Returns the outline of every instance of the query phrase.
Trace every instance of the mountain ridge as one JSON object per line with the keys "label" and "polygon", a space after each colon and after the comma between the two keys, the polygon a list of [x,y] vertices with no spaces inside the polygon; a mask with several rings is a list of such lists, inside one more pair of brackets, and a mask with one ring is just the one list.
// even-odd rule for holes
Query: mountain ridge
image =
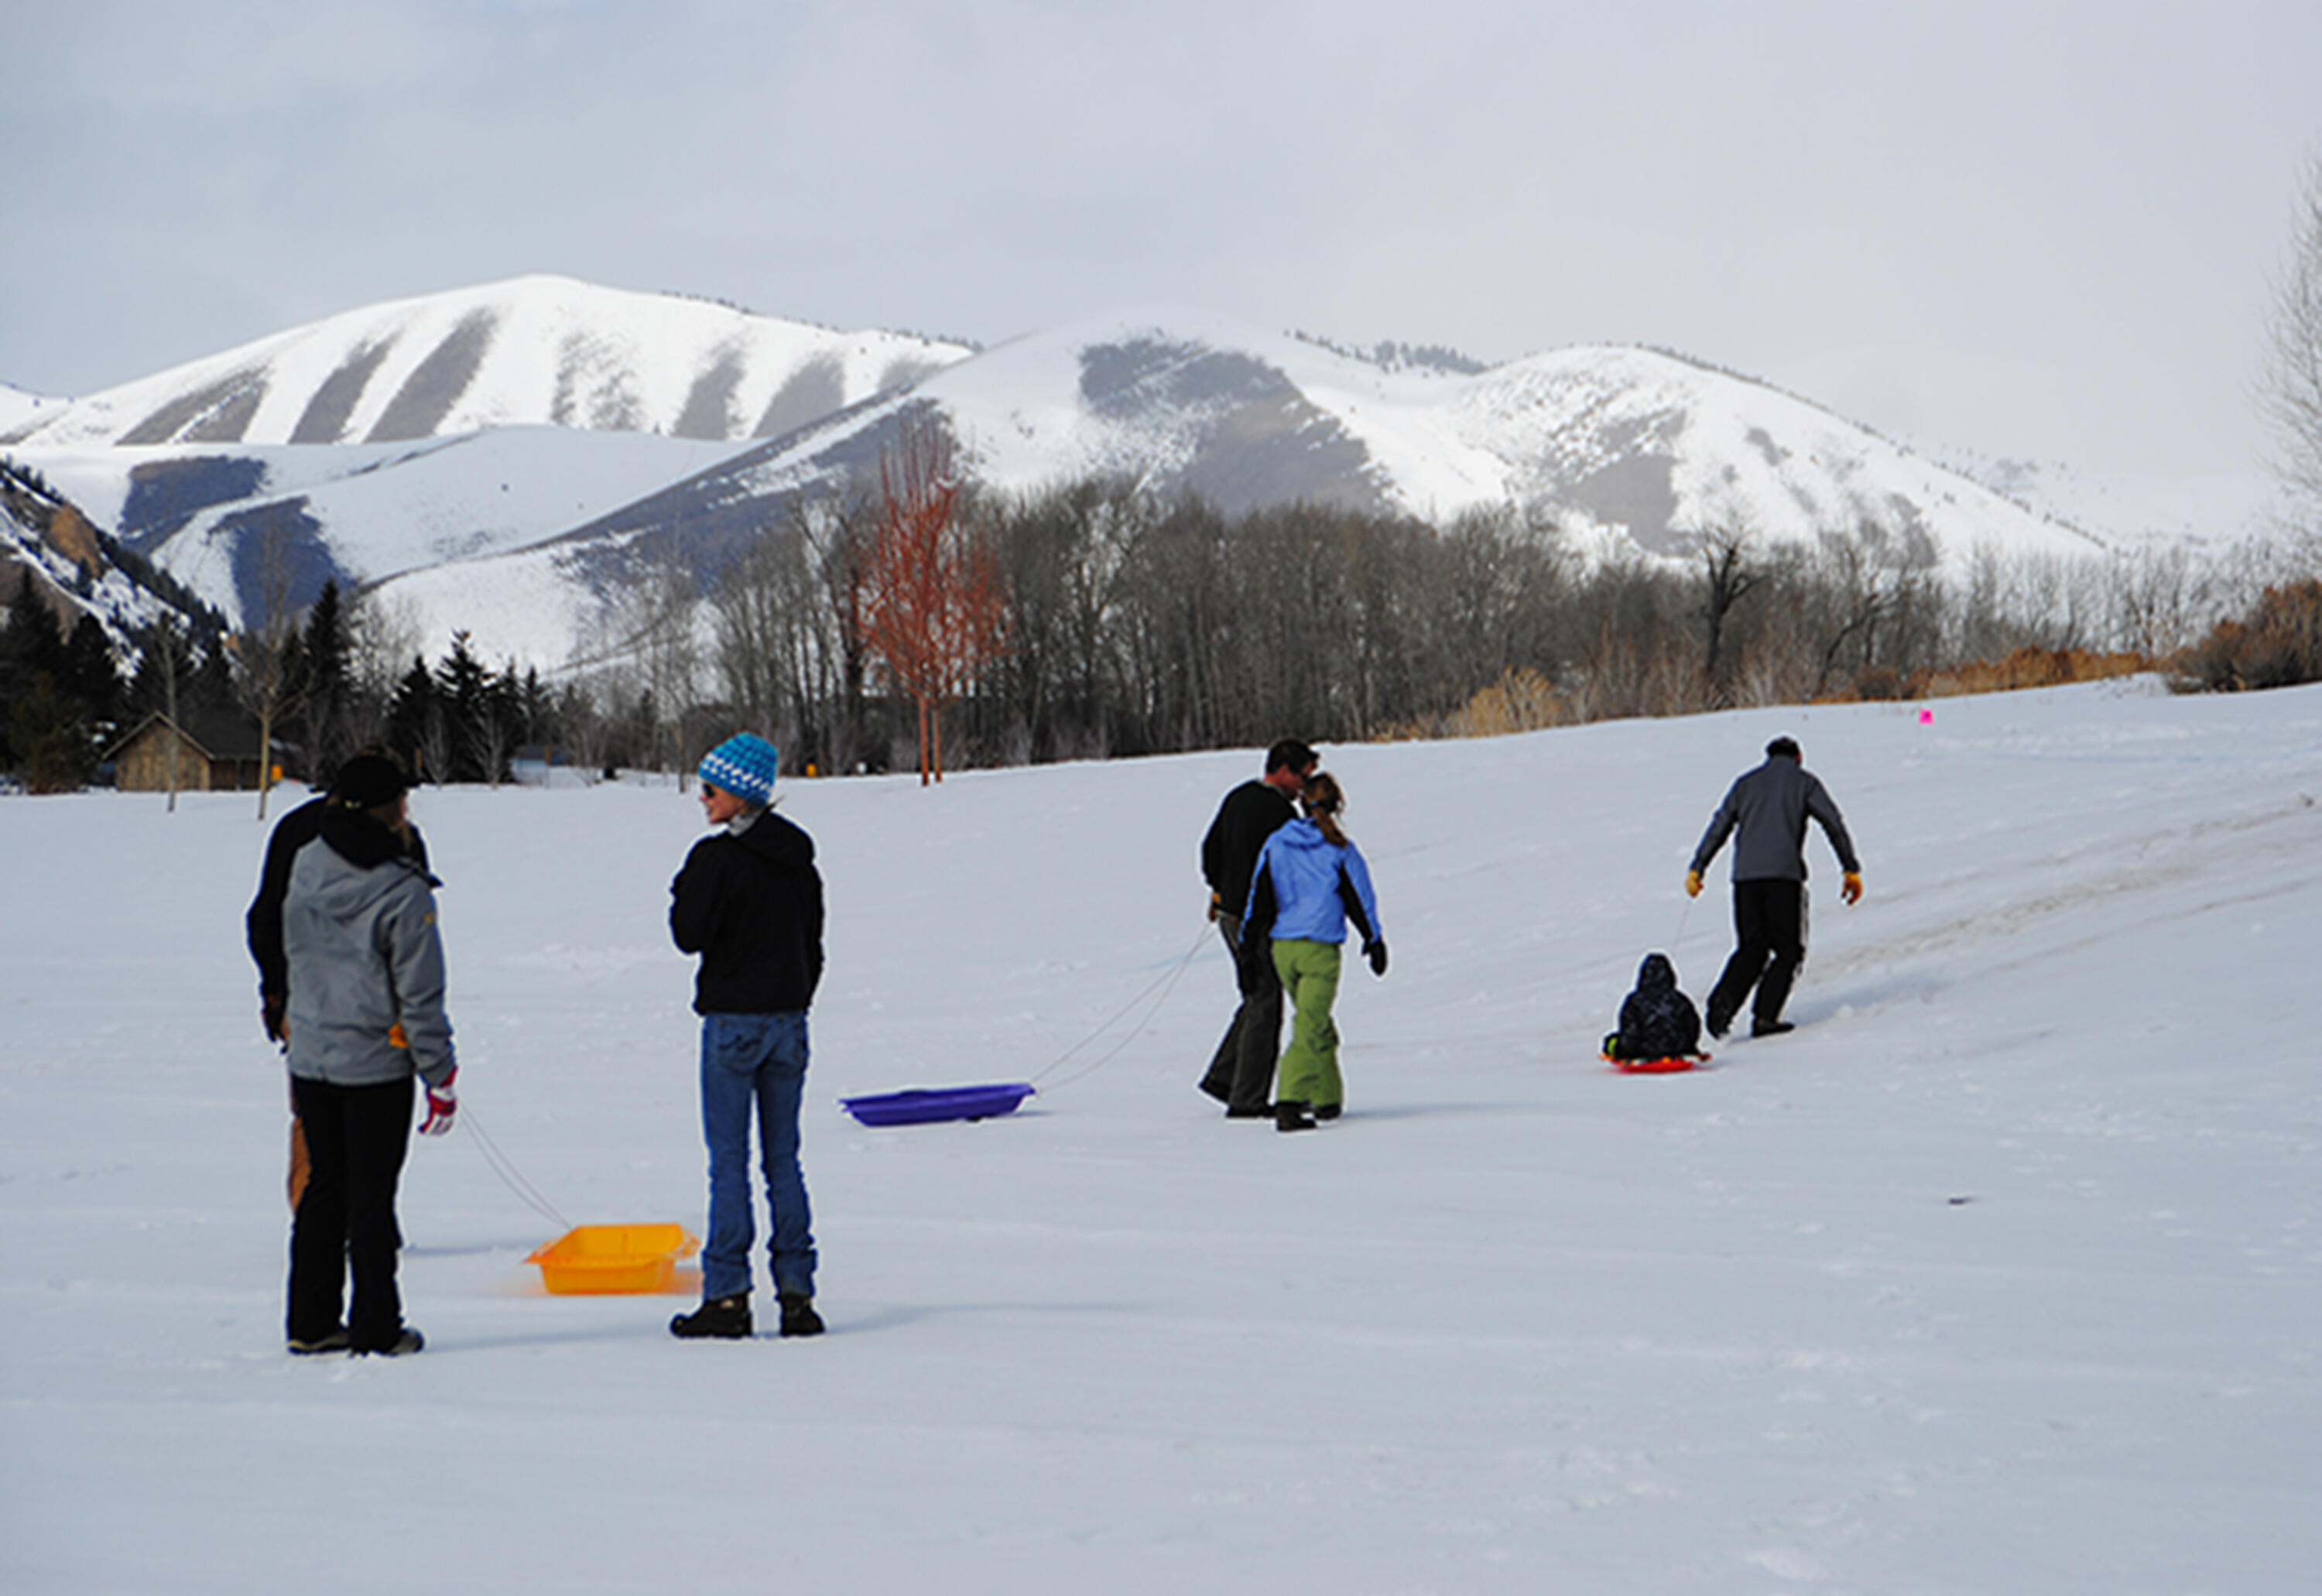
{"label": "mountain ridge", "polygon": [[542,275],[360,308],[75,401],[39,403],[0,442],[59,484],[98,521],[231,616],[249,609],[260,544],[295,551],[300,602],[330,579],[407,597],[431,634],[469,625],[485,583],[507,646],[554,666],[643,562],[680,561],[706,588],[724,564],[804,500],[863,483],[910,414],[948,432],[968,474],[988,489],[1020,493],[1074,477],[1118,479],[1159,496],[1199,496],[1230,515],[1298,501],[1445,524],[1469,509],[1513,503],[1549,514],[1588,549],[1682,560],[1705,534],[1732,532],[1773,543],[1873,536],[1889,561],[1956,570],[1979,548],[2064,557],[2103,544],[1819,404],[1694,357],[1641,346],[1572,346],[1487,366],[1431,345],[1346,345],[1181,306],[1132,307],[979,347],[887,333],[843,333],[681,296],[641,295]]}

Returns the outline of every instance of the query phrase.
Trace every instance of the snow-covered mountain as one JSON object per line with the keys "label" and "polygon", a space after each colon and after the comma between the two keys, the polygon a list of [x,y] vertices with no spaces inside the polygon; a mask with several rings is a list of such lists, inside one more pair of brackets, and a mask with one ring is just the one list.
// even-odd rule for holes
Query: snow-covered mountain
{"label": "snow-covered mountain", "polygon": [[352,310],[0,425],[0,445],[323,444],[399,442],[506,425],[549,425],[720,441],[771,436],[881,391],[903,387],[971,353],[964,345],[882,331],[849,333],[763,316],[708,301],[607,288],[559,277],[536,276]]}
{"label": "snow-covered mountain", "polygon": [[1303,500],[1445,521],[1467,508],[1513,502],[1550,508],[1595,545],[1678,557],[1694,533],[1739,526],[1777,543],[1873,529],[1922,562],[1961,561],[1978,549],[2071,555],[2101,547],[2094,537],[1799,397],[1687,359],[1634,347],[1561,349],[1486,369],[1393,348],[1373,356],[1187,309],[1142,310],[1028,335],[987,350],[884,333],[839,333],[694,301],[533,278],[350,313],[38,414],[0,439],[122,536],[229,614],[242,613],[260,544],[292,557],[301,601],[328,580],[378,585],[412,603],[432,636],[469,626],[489,646],[553,666],[566,658],[591,615],[646,560],[680,560],[704,583],[800,499],[860,480],[912,411],[949,431],[975,479],[1004,491],[1095,474],[1207,497],[1229,512]]}
{"label": "snow-covered mountain", "polygon": [[131,634],[152,623],[172,606],[142,579],[148,574],[124,567],[116,557],[121,550],[93,525],[85,514],[39,480],[10,470],[0,470],[0,590],[13,594],[19,581],[38,580],[43,595],[69,627],[83,614],[96,618],[118,652],[131,653]]}
{"label": "snow-covered mountain", "polygon": [[1940,463],[2051,519],[2093,530],[2117,547],[2152,542],[2217,545],[2266,534],[2290,512],[2278,480],[2255,464],[2243,471],[2171,476],[2091,477],[2061,461],[1990,456],[1931,444],[1926,451]]}
{"label": "snow-covered mountain", "polygon": [[61,407],[63,402],[41,397],[5,382],[0,382],[0,434],[5,434]]}

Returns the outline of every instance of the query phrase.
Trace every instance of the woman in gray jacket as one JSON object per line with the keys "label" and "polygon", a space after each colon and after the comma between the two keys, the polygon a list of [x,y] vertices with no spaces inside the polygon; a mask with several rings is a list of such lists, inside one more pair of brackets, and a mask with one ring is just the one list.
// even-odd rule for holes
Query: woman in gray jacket
{"label": "woman in gray jacket", "polygon": [[[407,806],[407,780],[395,762],[374,755],[354,758],[341,771],[315,837],[296,853],[283,905],[283,943],[288,968],[288,1062],[312,1164],[308,1187],[292,1224],[287,1334],[294,1354],[339,1351],[398,1354],[421,1350],[423,1336],[403,1324],[397,1277],[396,1190],[410,1134],[416,1077],[425,1081],[430,1114],[423,1132],[441,1135],[453,1123],[456,1066],[443,1001],[444,972],[432,879],[411,855]],[[352,1268],[352,1307],[342,1322],[343,1295]]]}

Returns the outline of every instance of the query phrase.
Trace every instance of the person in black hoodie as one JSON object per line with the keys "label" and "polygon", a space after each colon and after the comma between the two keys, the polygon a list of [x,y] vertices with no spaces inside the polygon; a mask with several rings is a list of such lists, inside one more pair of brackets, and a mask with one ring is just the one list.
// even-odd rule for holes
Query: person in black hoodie
{"label": "person in black hoodie", "polygon": [[754,1107],[770,1216],[769,1255],[784,1336],[816,1335],[825,1327],[812,1303],[817,1254],[800,1154],[800,1110],[809,1056],[807,1017],[823,967],[824,900],[810,837],[769,808],[778,765],[777,751],[762,738],[744,733],[714,748],[699,767],[705,816],[718,832],[694,845],[672,886],[671,930],[679,949],[699,956],[694,1008],[701,1017],[700,1095],[709,1177],[708,1236],[703,1250],[703,1300],[698,1310],[672,1319],[672,1333],[682,1338],[750,1336],[754,1227],[749,1146]]}
{"label": "person in black hoodie", "polygon": [[1200,850],[1203,872],[1211,890],[1209,915],[1219,929],[1235,969],[1241,996],[1237,1010],[1200,1083],[1201,1090],[1226,1104],[1229,1118],[1272,1118],[1269,1099],[1276,1061],[1284,1002],[1283,988],[1270,969],[1246,970],[1242,946],[1242,917],[1258,854],[1274,832],[1296,816],[1295,802],[1320,760],[1315,751],[1302,741],[1285,738],[1267,751],[1263,778],[1246,781],[1227,794]]}
{"label": "person in black hoodie", "polygon": [[1619,1030],[1604,1038],[1602,1050],[1605,1058],[1630,1062],[1677,1058],[1695,1052],[1699,1044],[1701,1018],[1692,1000],[1678,987],[1675,969],[1666,955],[1657,952],[1649,953],[1641,962],[1635,989],[1624,999],[1619,1014]]}

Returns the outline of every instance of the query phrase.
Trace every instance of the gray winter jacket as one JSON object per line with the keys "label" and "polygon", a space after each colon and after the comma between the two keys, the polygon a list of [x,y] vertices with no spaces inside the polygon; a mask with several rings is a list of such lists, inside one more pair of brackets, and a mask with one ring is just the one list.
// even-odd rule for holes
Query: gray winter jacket
{"label": "gray winter jacket", "polygon": [[[292,1075],[341,1086],[376,1085],[401,1080],[416,1072],[434,1086],[445,1083],[455,1067],[451,1026],[444,1010],[444,968],[431,879],[416,862],[375,844],[391,835],[375,823],[350,815],[332,816],[323,834],[299,850],[293,863],[283,910],[283,938],[289,974],[288,1065]],[[357,856],[358,862],[333,843],[334,835]],[[398,1025],[405,1046],[391,1039]]]}
{"label": "gray winter jacket", "polygon": [[1769,754],[1764,763],[1734,781],[1699,843],[1690,868],[1703,873],[1729,836],[1738,831],[1732,875],[1732,880],[1780,880],[1805,881],[1808,875],[1803,848],[1808,817],[1822,825],[1845,872],[1859,873],[1860,867],[1839,810],[1821,783],[1793,757]]}

